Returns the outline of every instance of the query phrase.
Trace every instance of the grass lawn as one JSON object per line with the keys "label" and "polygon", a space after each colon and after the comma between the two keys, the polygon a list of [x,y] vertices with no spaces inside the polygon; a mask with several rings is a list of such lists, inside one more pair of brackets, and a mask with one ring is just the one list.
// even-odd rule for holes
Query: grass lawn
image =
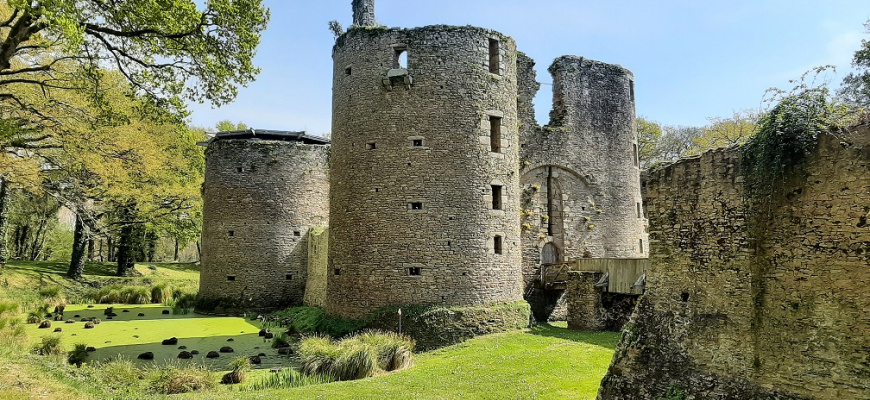
{"label": "grass lawn", "polygon": [[[219,386],[213,390],[185,394],[171,397],[190,399],[493,399],[594,399],[619,337],[618,333],[569,332],[563,323],[539,326],[521,331],[478,337],[457,345],[415,355],[415,365],[407,370],[361,380],[264,391],[245,391],[245,385]],[[113,305],[116,317],[108,321],[103,312],[107,305],[71,304],[66,309],[63,317],[76,322],[53,321],[50,329],[38,329],[36,324],[28,324],[25,329],[28,343],[38,343],[45,335],[59,335],[66,350],[79,343],[97,348],[90,355],[90,361],[105,360],[119,355],[132,360],[139,366],[157,366],[178,362],[202,364],[213,371],[226,371],[233,358],[265,353],[260,366],[249,374],[248,384],[270,374],[269,368],[297,366],[299,359],[278,355],[268,340],[259,337],[259,323],[236,317],[220,317],[191,314],[162,314],[171,308],[160,305]],[[83,293],[94,283],[104,285],[116,283],[151,285],[165,282],[175,287],[197,287],[198,275],[196,266],[185,264],[157,264],[136,266],[142,277],[113,278],[114,265],[89,262],[83,283],[65,280],[66,265],[59,263],[32,263],[15,261],[10,263],[0,278],[0,299],[41,305],[40,287],[60,286],[68,296]],[[23,352],[27,350],[0,349],[0,400],[8,398],[105,398],[104,394],[63,362]],[[189,361],[177,360],[180,345],[201,352]],[[231,346],[235,351],[215,359],[206,359],[205,355],[224,346]],[[103,319],[92,329],[85,329],[81,319],[92,317]],[[136,361],[137,355],[147,351],[155,353],[154,361]],[[178,337],[177,345],[162,345],[161,340]],[[59,327],[63,332],[52,332]]]}
{"label": "grass lawn", "polygon": [[[242,399],[440,399],[594,399],[601,381],[609,364],[619,337],[619,333],[594,333],[568,331],[563,323],[556,326],[541,325],[529,330],[479,337],[457,345],[417,355],[415,366],[407,370],[368,379],[262,392],[236,392],[220,395],[216,394],[211,398]],[[200,398],[195,395],[187,395],[183,398]]]}

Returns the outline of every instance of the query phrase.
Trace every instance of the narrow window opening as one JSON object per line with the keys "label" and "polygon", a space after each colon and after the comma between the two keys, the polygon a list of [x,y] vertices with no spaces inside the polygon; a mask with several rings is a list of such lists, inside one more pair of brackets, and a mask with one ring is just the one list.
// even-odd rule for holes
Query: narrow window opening
{"label": "narrow window opening", "polygon": [[498,235],[494,237],[494,253],[497,254],[502,254],[502,237]]}
{"label": "narrow window opening", "polygon": [[227,281],[236,281],[236,276],[227,276]]}
{"label": "narrow window opening", "polygon": [[380,188],[375,188],[375,192],[379,192],[380,190]]}
{"label": "narrow window opening", "polygon": [[406,49],[396,49],[395,52],[394,64],[394,68],[400,68],[407,69],[407,57],[408,57]]}
{"label": "narrow window opening", "polygon": [[412,140],[412,146],[415,147],[422,147],[423,145],[423,140],[421,139],[416,139]]}
{"label": "narrow window opening", "polygon": [[408,268],[409,276],[420,276],[421,274],[421,268],[419,267],[411,267],[409,269]]}
{"label": "narrow window opening", "polygon": [[637,212],[637,216],[640,220],[643,216],[642,215],[641,203],[637,202],[639,203],[636,203]]}
{"label": "narrow window opening", "polygon": [[638,145],[636,144],[632,144],[633,154],[633,159],[635,167],[639,167],[639,158]]}
{"label": "narrow window opening", "polygon": [[376,142],[367,142],[366,145],[366,149],[369,150],[373,150],[377,148]]}
{"label": "narrow window opening", "polygon": [[489,41],[489,72],[495,74],[500,74],[500,67],[499,40],[490,38]]}
{"label": "narrow window opening", "polygon": [[634,82],[633,80],[630,80],[630,99],[633,103],[635,101],[635,97]]}
{"label": "narrow window opening", "polygon": [[498,185],[492,185],[492,210],[502,210],[502,186]]}
{"label": "narrow window opening", "polygon": [[243,172],[243,168],[241,167],[237,167],[236,169],[239,173]]}
{"label": "narrow window opening", "polygon": [[688,292],[682,292],[680,297],[682,302],[686,302],[688,301],[690,296]]}
{"label": "narrow window opening", "polygon": [[409,207],[410,210],[422,210],[423,207],[422,202],[411,202],[408,207]]}
{"label": "narrow window opening", "polygon": [[639,239],[639,251],[640,253],[644,253],[643,240],[644,239]]}
{"label": "narrow window opening", "polygon": [[291,274],[287,274],[286,276],[285,274],[285,279],[288,280],[288,281],[293,279],[293,275]]}
{"label": "narrow window opening", "polygon": [[295,237],[299,237],[301,236],[301,232],[299,231],[294,231],[293,234]]}
{"label": "narrow window opening", "polygon": [[447,244],[448,247],[451,247],[451,241],[448,241]]}
{"label": "narrow window opening", "polygon": [[345,74],[348,76],[352,75],[352,68],[350,67],[346,67],[345,70]]}
{"label": "narrow window opening", "polygon": [[334,275],[339,276],[337,275],[341,275],[341,270],[339,268],[335,268],[334,271]]}
{"label": "narrow window opening", "polygon": [[501,117],[489,116],[490,128],[490,140],[491,152],[495,152],[497,153],[501,151]]}
{"label": "narrow window opening", "polygon": [[230,230],[232,231],[228,231],[228,237],[234,237],[234,231]]}

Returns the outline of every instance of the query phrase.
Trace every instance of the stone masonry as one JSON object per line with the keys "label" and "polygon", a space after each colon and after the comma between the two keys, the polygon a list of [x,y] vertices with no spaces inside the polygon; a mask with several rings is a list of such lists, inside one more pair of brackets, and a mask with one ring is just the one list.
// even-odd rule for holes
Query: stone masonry
{"label": "stone masonry", "polygon": [[308,271],[308,232],[310,227],[328,224],[328,200],[329,184],[327,166],[328,147],[291,141],[263,140],[254,138],[236,139],[222,139],[218,137],[209,143],[206,152],[206,173],[203,187],[204,209],[202,269],[200,279],[200,295],[206,298],[224,299],[234,306],[242,308],[274,308],[292,305],[301,305]]}
{"label": "stone masonry", "polygon": [[531,304],[538,320],[565,318],[565,305],[562,292],[545,291],[535,285],[541,263],[558,262],[585,257],[604,258],[645,258],[649,248],[641,202],[632,74],[622,67],[573,56],[564,56],[554,61],[549,70],[553,77],[554,107],[549,125],[542,127],[536,125],[530,102],[538,88],[530,59],[519,57],[521,125],[521,172],[523,225],[523,270],[526,298]]}
{"label": "stone masonry", "polygon": [[740,149],[717,150],[652,171],[645,183],[645,200],[650,220],[652,242],[646,292],[625,331],[599,393],[599,399],[660,399],[669,389],[681,391],[689,399],[870,399],[870,223],[870,129],[864,126],[848,137],[822,136],[803,173],[783,186],[779,197],[774,199],[768,216],[765,211],[746,207]]}
{"label": "stone masonry", "polygon": [[[327,314],[360,318],[382,306],[413,304],[480,305],[521,300],[519,197],[519,153],[515,48],[514,41],[494,31],[469,27],[434,26],[415,29],[352,29],[338,40],[334,48],[333,122],[330,208],[335,216],[330,226]],[[407,57],[407,65],[399,65],[403,52]],[[492,135],[497,135],[497,146],[493,147]]]}

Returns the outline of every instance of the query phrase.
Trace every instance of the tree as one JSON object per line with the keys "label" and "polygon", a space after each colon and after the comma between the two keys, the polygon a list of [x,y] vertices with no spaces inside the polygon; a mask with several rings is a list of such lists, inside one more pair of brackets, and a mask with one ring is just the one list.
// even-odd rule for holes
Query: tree
{"label": "tree", "polygon": [[712,117],[707,119],[711,124],[702,128],[699,136],[692,138],[692,145],[687,154],[699,154],[707,150],[723,147],[728,147],[742,144],[749,140],[755,133],[757,128],[757,123],[760,117],[760,113],[752,110],[746,110],[739,112],[734,112],[731,118]]}
{"label": "tree", "polygon": [[[844,79],[843,83],[838,93],[843,101],[852,106],[866,109],[870,107],[870,41],[866,40],[862,40],[861,46],[855,53],[853,57],[852,64],[854,71],[850,72]],[[870,21],[865,23],[865,28],[870,34]]]}
{"label": "tree", "polygon": [[661,153],[659,145],[661,140],[662,132],[661,126],[658,123],[650,121],[643,117],[638,117],[636,121],[638,141],[639,147],[638,151],[639,155],[640,167],[644,169],[649,167],[653,163],[661,159]]}
{"label": "tree", "polygon": [[245,130],[249,128],[248,125],[242,122],[234,123],[229,120],[222,120],[215,124],[215,128],[220,132],[234,131],[241,130]]}

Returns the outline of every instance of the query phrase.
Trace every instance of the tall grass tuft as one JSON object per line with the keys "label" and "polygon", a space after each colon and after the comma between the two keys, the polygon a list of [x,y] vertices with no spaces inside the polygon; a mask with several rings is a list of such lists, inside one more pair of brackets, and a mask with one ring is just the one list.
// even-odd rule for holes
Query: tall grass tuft
{"label": "tall grass tuft", "polygon": [[304,338],[299,344],[299,352],[302,362],[302,372],[309,375],[322,375],[334,380],[353,380],[372,376],[380,372],[388,372],[406,368],[412,365],[413,358],[412,353],[414,342],[409,338],[391,333],[385,333],[371,331],[358,334],[336,342],[326,337],[316,336]]}
{"label": "tall grass tuft", "polygon": [[139,394],[141,390],[141,384],[144,377],[144,372],[140,369],[131,361],[120,356],[102,362],[94,363],[90,369],[91,373],[103,388],[113,393],[120,394]]}
{"label": "tall grass tuft", "polygon": [[47,356],[59,355],[63,353],[61,342],[61,337],[58,335],[47,335],[42,338],[41,342],[36,344],[33,349],[36,354]]}
{"label": "tall grass tuft", "polygon": [[146,379],[149,383],[149,389],[153,392],[163,394],[177,394],[210,389],[214,387],[215,379],[215,374],[202,366],[191,364],[170,363],[170,364],[162,366],[150,368],[146,371]]}
{"label": "tall grass tuft", "polygon": [[87,350],[87,345],[79,343],[74,345],[74,349],[67,354],[67,359],[68,363],[76,366],[81,367],[84,362],[89,358],[89,354]]}
{"label": "tall grass tuft", "polygon": [[155,303],[163,303],[174,298],[173,294],[173,290],[168,284],[164,283],[160,283],[155,285],[151,287],[151,301]]}
{"label": "tall grass tuft", "polygon": [[252,382],[248,385],[244,387],[244,390],[251,391],[261,391],[271,389],[283,389],[292,388],[310,385],[322,384],[332,382],[330,378],[320,375],[307,375],[299,372],[291,368],[284,368],[275,373],[270,374]]}

